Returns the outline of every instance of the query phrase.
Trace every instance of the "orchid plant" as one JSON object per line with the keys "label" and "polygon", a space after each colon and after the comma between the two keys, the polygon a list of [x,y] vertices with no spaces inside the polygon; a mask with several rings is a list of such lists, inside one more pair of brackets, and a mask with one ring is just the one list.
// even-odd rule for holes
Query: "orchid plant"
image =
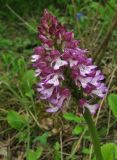
{"label": "orchid plant", "polygon": [[[105,85],[102,81],[104,80],[104,76],[97,66],[93,64],[92,59],[87,56],[87,50],[79,48],[79,41],[74,38],[73,32],[67,31],[65,27],[58,22],[57,18],[50,13],[46,10],[45,10],[38,28],[39,33],[38,36],[41,42],[41,46],[37,46],[34,50],[34,54],[32,57],[33,66],[36,70],[35,71],[35,76],[39,77],[39,81],[37,84],[37,90],[40,95],[40,99],[48,101],[48,105],[46,111],[49,112],[56,112],[64,107],[65,102],[71,100],[69,99],[73,96],[83,115],[88,125],[90,133],[91,133],[92,141],[94,145],[94,149],[97,159],[98,160],[103,160],[100,148],[99,140],[97,132],[92,120],[92,115],[94,115],[99,107],[99,104],[94,103],[98,97],[103,98],[108,90]],[[81,93],[79,97],[77,90]]]}

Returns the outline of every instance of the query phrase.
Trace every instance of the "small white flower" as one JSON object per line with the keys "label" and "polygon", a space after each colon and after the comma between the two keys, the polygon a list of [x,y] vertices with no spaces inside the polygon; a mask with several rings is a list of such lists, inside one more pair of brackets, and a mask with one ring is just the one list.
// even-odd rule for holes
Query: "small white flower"
{"label": "small white flower", "polygon": [[35,70],[35,77],[39,76],[42,71],[41,72],[41,68],[40,70],[39,68]]}
{"label": "small white flower", "polygon": [[67,64],[67,62],[63,60],[62,60],[59,58],[57,58],[55,64],[53,68],[56,70],[57,70],[62,66],[68,65]]}
{"label": "small white flower", "polygon": [[53,108],[49,108],[45,111],[52,113],[57,112],[59,108],[57,107],[51,107]]}
{"label": "small white flower", "polygon": [[54,86],[58,86],[59,84],[59,79],[58,81],[59,76],[58,75],[54,75],[54,77],[53,78],[48,80],[47,83],[49,84],[53,84]]}
{"label": "small white flower", "polygon": [[86,75],[91,73],[93,69],[97,68],[96,67],[95,65],[89,66],[83,65],[79,65],[80,73],[82,76],[86,76]]}
{"label": "small white flower", "polygon": [[78,62],[75,60],[69,59],[70,67],[72,67],[76,65],[77,65]]}
{"label": "small white flower", "polygon": [[86,77],[86,78],[79,76],[78,78],[81,83],[82,87],[85,88],[86,88],[87,84],[90,83],[91,79],[92,81],[92,77]]}
{"label": "small white flower", "polygon": [[97,104],[89,105],[91,104],[85,103],[84,106],[89,109],[89,112],[90,110],[91,114],[95,114],[97,109],[98,109],[99,105]]}
{"label": "small white flower", "polygon": [[40,92],[45,98],[45,99],[51,97],[51,96],[53,93],[54,87],[50,87],[52,88],[44,89],[44,90]]}
{"label": "small white flower", "polygon": [[107,90],[104,83],[101,83],[99,87],[97,87],[94,91],[93,89],[91,93],[96,95],[100,97],[101,98],[103,98],[104,97],[106,92],[107,92]]}
{"label": "small white flower", "polygon": [[36,62],[40,57],[39,55],[33,55],[31,60],[32,62]]}

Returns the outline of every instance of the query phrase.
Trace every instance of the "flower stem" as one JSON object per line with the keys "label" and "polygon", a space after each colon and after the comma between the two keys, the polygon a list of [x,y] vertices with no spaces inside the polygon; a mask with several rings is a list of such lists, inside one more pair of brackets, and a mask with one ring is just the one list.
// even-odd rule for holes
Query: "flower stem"
{"label": "flower stem", "polygon": [[103,160],[102,154],[101,151],[99,137],[96,129],[93,121],[90,113],[88,109],[86,107],[85,110],[84,115],[83,115],[85,120],[87,123],[91,137],[94,149],[95,157],[96,155],[96,160]]}

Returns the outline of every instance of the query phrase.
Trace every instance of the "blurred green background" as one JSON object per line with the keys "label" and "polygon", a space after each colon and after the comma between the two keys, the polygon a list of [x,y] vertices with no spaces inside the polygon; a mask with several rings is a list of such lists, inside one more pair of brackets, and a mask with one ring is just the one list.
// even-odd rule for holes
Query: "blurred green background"
{"label": "blurred green background", "polygon": [[[37,98],[39,96],[34,88],[37,80],[34,76],[34,70],[32,69],[31,56],[33,53],[33,48],[41,43],[40,42],[37,37],[38,33],[37,28],[41,17],[45,8],[52,12],[67,29],[74,32],[75,38],[79,39],[80,43],[80,47],[85,48],[88,50],[87,54],[93,58],[95,64],[99,66],[105,75],[105,82],[109,88],[108,92],[110,95],[109,102],[106,100],[102,102],[102,108],[97,126],[102,143],[111,142],[116,138],[116,119],[117,115],[116,104],[117,80],[116,76],[117,62],[117,0],[0,0],[0,125],[0,156],[9,158],[19,160],[18,157],[22,156],[21,160],[27,158],[27,160],[38,160],[37,155],[43,159],[41,160],[61,160],[60,130],[62,131],[63,141],[64,160],[69,160],[71,156],[73,160],[90,160],[93,155],[91,148],[91,142],[87,128],[81,116],[77,112],[77,107],[72,100],[66,114],[57,113],[55,117],[54,115],[45,113],[45,108],[46,104],[41,101]],[[32,155],[33,159],[29,159]],[[7,157],[7,152],[10,157]],[[79,123],[80,120],[83,123]],[[104,151],[106,150],[104,145]],[[6,144],[4,148],[4,144]]]}

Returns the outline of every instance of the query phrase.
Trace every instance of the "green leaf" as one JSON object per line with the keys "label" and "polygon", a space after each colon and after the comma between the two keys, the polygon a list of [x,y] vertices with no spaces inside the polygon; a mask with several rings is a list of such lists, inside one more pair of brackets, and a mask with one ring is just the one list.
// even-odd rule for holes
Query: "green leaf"
{"label": "green leaf", "polygon": [[60,146],[59,142],[56,142],[54,146],[54,148],[57,152],[58,151],[60,150]]}
{"label": "green leaf", "polygon": [[17,67],[18,65],[18,71],[20,76],[22,76],[22,73],[23,75],[26,71],[26,63],[24,59],[25,58],[19,58],[17,63],[18,63]]}
{"label": "green leaf", "polygon": [[19,142],[22,142],[27,143],[29,139],[28,140],[27,131],[29,130],[26,129],[21,132],[19,132],[19,137],[18,135]]}
{"label": "green leaf", "polygon": [[[113,143],[106,143],[108,144],[104,144],[101,148],[102,153],[103,157],[103,160],[116,160],[117,158],[117,145]],[[96,160],[96,158],[92,159],[95,160]]]}
{"label": "green leaf", "polygon": [[81,122],[81,118],[80,118],[72,113],[65,113],[63,116],[66,120],[73,121],[78,123]]}
{"label": "green leaf", "polygon": [[41,157],[43,150],[43,149],[44,148],[40,147],[36,149],[38,150],[35,151],[36,158],[39,159]]}
{"label": "green leaf", "polygon": [[113,94],[115,93],[111,94],[108,96],[108,100],[109,106],[111,109],[113,114],[117,119],[117,94]]}
{"label": "green leaf", "polygon": [[36,160],[36,156],[34,150],[29,150],[27,154],[27,158],[25,159],[30,160]]}
{"label": "green leaf", "polygon": [[56,142],[54,146],[55,151],[54,154],[54,160],[60,160],[61,159],[60,146],[59,142]]}
{"label": "green leaf", "polygon": [[33,75],[36,73],[32,70],[27,71],[24,75],[23,75],[21,83],[21,87],[23,91],[23,94],[24,92],[25,96],[30,97],[34,94],[34,91],[32,89],[33,83],[34,85],[36,81],[36,77]]}
{"label": "green leaf", "polygon": [[83,148],[83,151],[81,151],[85,154],[89,154],[90,153],[90,149],[88,148]]}
{"label": "green leaf", "polygon": [[54,156],[54,160],[61,160],[61,156],[60,152],[56,152]]}
{"label": "green leaf", "polygon": [[47,139],[49,136],[50,132],[46,132],[40,136],[39,136],[34,139],[34,143],[36,141],[40,141],[40,143],[46,145],[47,143]]}
{"label": "green leaf", "polygon": [[117,157],[117,145],[113,143],[106,143],[108,144],[104,144],[101,148],[104,160],[115,160]]}
{"label": "green leaf", "polygon": [[27,124],[26,120],[20,115],[19,114],[19,113],[12,110],[13,111],[9,111],[7,115],[7,120],[10,126],[15,129],[19,130]]}
{"label": "green leaf", "polygon": [[26,63],[24,59],[24,57],[20,57],[22,58],[14,59],[12,62],[12,68],[14,72],[18,74],[20,80],[22,78],[23,74],[27,73],[26,72]]}
{"label": "green leaf", "polygon": [[27,154],[27,158],[25,159],[30,160],[39,160],[40,156],[41,157],[43,150],[43,149],[44,148],[40,147],[35,151],[31,149],[29,150]]}
{"label": "green leaf", "polygon": [[10,63],[13,59],[15,57],[11,56],[13,55],[9,53],[5,53],[1,55],[2,61],[3,61],[3,65],[7,65],[6,66],[10,64]]}
{"label": "green leaf", "polygon": [[77,135],[79,135],[82,131],[83,130],[81,126],[77,126],[73,129],[72,134]]}

